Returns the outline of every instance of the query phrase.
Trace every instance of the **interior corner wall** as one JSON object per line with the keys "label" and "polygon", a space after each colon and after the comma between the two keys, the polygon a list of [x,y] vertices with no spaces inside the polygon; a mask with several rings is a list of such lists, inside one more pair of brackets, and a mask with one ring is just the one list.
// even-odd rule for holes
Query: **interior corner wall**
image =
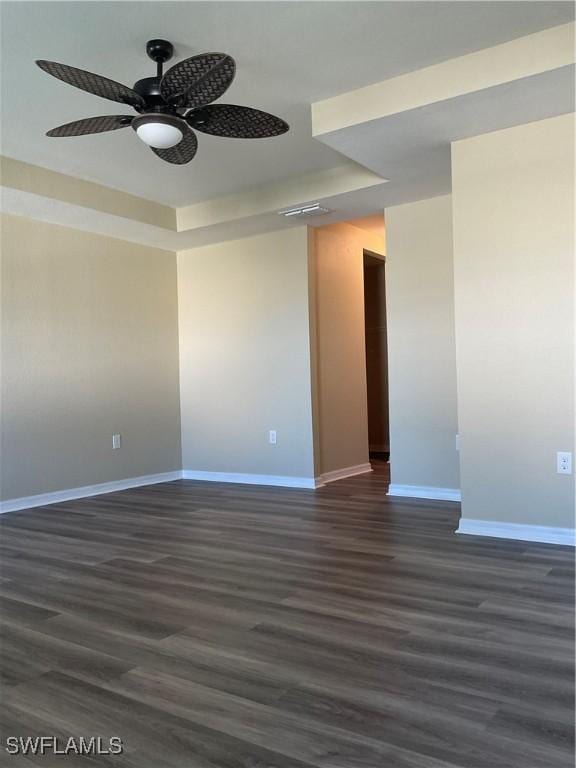
{"label": "interior corner wall", "polygon": [[[181,469],[180,441],[176,285],[176,254],[20,217],[1,216],[2,275],[2,425],[1,490],[3,499],[12,499]],[[122,449],[112,451],[112,434],[122,434]]]}
{"label": "interior corner wall", "polygon": [[456,436],[458,431],[455,346],[451,196],[443,196],[389,208],[385,210],[387,247],[386,266],[386,284],[388,335],[391,483],[395,485],[457,490],[460,486]]}
{"label": "interior corner wall", "polygon": [[565,528],[574,528],[574,476],[556,473],[556,451],[574,451],[574,115],[566,115],[456,142],[452,151],[456,311],[463,518]]}
{"label": "interior corner wall", "polygon": [[369,462],[367,408],[366,363],[364,312],[364,248],[379,254],[384,253],[384,240],[379,236],[346,223],[341,223],[311,229],[310,273],[314,289],[311,301],[314,305],[312,334],[313,368],[315,373],[316,411],[314,420],[319,458],[316,472],[320,475],[365,465]]}
{"label": "interior corner wall", "polygon": [[[178,252],[178,289],[183,469],[192,472],[210,472],[304,478],[314,478],[308,287],[308,233],[306,227],[298,227]],[[277,443],[271,446],[268,437],[269,429],[277,432]]]}

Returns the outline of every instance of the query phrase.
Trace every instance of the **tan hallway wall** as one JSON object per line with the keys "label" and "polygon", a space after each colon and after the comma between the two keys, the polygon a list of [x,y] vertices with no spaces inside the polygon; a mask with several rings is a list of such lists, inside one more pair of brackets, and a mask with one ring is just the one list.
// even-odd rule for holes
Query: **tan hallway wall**
{"label": "tan hallway wall", "polygon": [[[308,234],[305,226],[183,251],[178,254],[178,274],[183,466],[184,470],[314,478],[308,292]],[[268,430],[277,430],[277,445],[269,445]]]}
{"label": "tan hallway wall", "polygon": [[448,195],[386,209],[386,236],[387,240],[386,279],[388,326],[391,479],[394,485],[458,490],[460,486],[458,454],[456,449],[457,413],[451,199]]}
{"label": "tan hallway wall", "polygon": [[464,518],[570,528],[574,528],[574,475],[556,474],[556,451],[574,451],[574,115],[567,115],[455,142],[452,156],[457,348],[463,511]]}
{"label": "tan hallway wall", "polygon": [[[3,215],[2,220],[2,430],[1,489],[4,500],[179,469],[181,465],[178,380],[176,254],[23,218]],[[122,434],[122,448],[112,451],[112,433]]]}
{"label": "tan hallway wall", "polygon": [[312,314],[313,366],[315,381],[315,430],[317,438],[317,454],[316,471],[318,475],[368,464],[367,402],[363,270],[363,249],[384,254],[384,240],[379,236],[346,223],[340,223],[311,229],[310,266],[312,289],[311,299],[314,309]]}

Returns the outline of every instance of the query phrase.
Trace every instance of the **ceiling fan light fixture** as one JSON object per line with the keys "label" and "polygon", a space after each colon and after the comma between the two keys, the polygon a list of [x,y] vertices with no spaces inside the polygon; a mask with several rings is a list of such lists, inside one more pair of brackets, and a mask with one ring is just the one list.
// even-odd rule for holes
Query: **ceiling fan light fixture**
{"label": "ceiling fan light fixture", "polygon": [[178,118],[167,115],[153,113],[140,116],[133,120],[132,125],[138,136],[144,143],[151,147],[158,149],[167,149],[175,146],[181,142],[184,136],[184,132],[179,125],[182,121]]}
{"label": "ceiling fan light fixture", "polygon": [[213,104],[229,87],[234,79],[236,66],[233,58],[225,53],[211,52],[195,55],[181,61],[164,72],[163,65],[173,57],[173,46],[168,40],[154,39],[146,44],[147,55],[156,63],[156,76],[141,78],[131,88],[116,81],[69,65],[42,59],[36,61],[37,66],[49,75],[74,87],[100,97],[132,107],[139,115],[106,115],[75,120],[47,131],[47,136],[59,138],[104,133],[131,126],[141,141],[147,145],[158,158],[173,165],[187,165],[195,156],[199,145],[195,130],[214,136],[245,139],[262,139],[281,135],[289,130],[288,124],[280,118],[258,109],[231,104]]}

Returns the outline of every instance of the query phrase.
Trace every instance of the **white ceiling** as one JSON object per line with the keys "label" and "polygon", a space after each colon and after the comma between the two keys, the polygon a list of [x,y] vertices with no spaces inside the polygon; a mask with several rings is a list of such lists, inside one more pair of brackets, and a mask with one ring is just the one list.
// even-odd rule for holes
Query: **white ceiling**
{"label": "white ceiling", "polygon": [[[341,154],[311,137],[310,103],[356,88],[566,22],[575,16],[570,2],[220,2],[2,2],[1,58],[2,68],[2,154],[116,188],[173,206],[182,206],[293,176],[339,165],[342,161]],[[101,114],[127,113],[123,106],[92,96],[49,77],[33,65],[36,58],[51,59],[96,72],[131,85],[139,78],[153,75],[154,67],[144,52],[145,41],[156,36],[173,41],[177,60],[203,51],[221,50],[237,59],[237,78],[222,101],[250,105],[276,113],[291,123],[292,130],[283,137],[258,141],[230,140],[201,135],[198,155],[189,166],[170,166],[157,159],[128,129],[107,134],[66,139],[49,139],[43,135],[47,129],[71,120]]]}
{"label": "white ceiling", "polygon": [[345,128],[319,137],[324,142],[358,163],[386,178],[389,182],[376,191],[382,208],[451,192],[451,142],[481,134],[572,112],[575,108],[575,72],[573,66],[566,66],[555,70],[454,98],[447,99],[422,107]]}

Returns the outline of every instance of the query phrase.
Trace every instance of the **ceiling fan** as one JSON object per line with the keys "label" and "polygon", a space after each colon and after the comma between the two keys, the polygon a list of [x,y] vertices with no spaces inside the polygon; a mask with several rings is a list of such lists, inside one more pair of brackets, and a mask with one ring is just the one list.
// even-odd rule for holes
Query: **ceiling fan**
{"label": "ceiling fan", "polygon": [[138,80],[132,88],[104,77],[70,66],[40,59],[35,63],[45,72],[71,85],[95,95],[131,106],[139,115],[110,115],[82,119],[51,129],[46,135],[52,137],[76,136],[111,131],[131,126],[142,141],[149,146],[157,156],[168,163],[183,164],[190,162],[196,154],[198,143],[194,130],[213,135],[234,138],[264,138],[280,135],[289,130],[288,124],[274,115],[248,107],[226,104],[210,104],[226,92],[234,78],[236,66],[233,57],[223,53],[205,53],[188,58],[174,65],[164,75],[162,66],[173,57],[173,45],[168,41],[157,39],[148,42],[146,46],[147,55],[157,64],[157,75]]}

